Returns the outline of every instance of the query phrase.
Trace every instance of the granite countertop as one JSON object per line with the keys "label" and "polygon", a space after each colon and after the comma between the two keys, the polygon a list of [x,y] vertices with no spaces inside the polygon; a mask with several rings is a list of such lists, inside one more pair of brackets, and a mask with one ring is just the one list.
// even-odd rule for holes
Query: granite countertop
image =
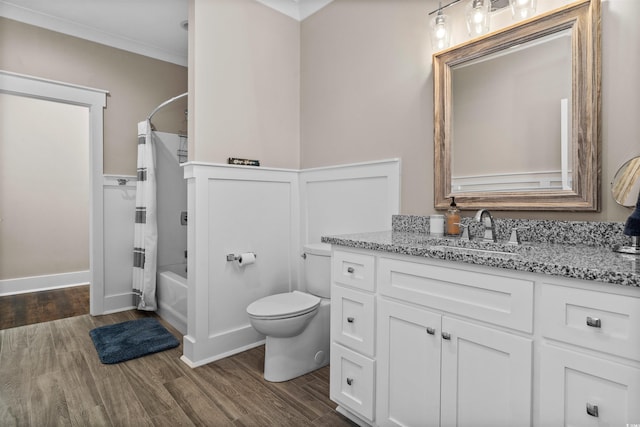
{"label": "granite countertop", "polygon": [[545,241],[524,243],[519,246],[513,246],[502,243],[485,243],[473,240],[465,242],[455,238],[438,238],[423,232],[411,231],[403,231],[403,227],[394,227],[397,230],[321,237],[323,242],[342,246],[459,262],[563,277],[597,281],[611,284],[635,287],[640,287],[640,257],[613,252],[612,247],[605,245],[589,245],[577,243],[570,244]]}

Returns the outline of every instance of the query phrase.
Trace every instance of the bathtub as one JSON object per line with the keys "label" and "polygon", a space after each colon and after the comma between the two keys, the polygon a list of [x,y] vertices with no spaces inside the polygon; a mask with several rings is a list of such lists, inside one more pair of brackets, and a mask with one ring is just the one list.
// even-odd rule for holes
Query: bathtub
{"label": "bathtub", "polygon": [[186,264],[173,264],[159,267],[157,275],[157,283],[158,315],[168,322],[184,335],[187,335],[187,279]]}

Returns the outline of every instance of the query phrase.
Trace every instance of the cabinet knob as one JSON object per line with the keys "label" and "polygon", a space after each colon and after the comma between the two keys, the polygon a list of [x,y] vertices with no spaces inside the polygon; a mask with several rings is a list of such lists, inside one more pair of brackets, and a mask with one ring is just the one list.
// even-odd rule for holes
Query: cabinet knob
{"label": "cabinet knob", "polygon": [[347,317],[347,322],[349,323],[353,323],[355,319],[354,317]]}
{"label": "cabinet knob", "polygon": [[346,378],[346,381],[349,386],[351,386],[354,380],[353,378]]}
{"label": "cabinet knob", "polygon": [[446,332],[442,332],[442,338],[445,340],[449,340],[451,339],[451,335],[450,334]]}
{"label": "cabinet knob", "polygon": [[598,406],[590,403],[587,403],[586,406],[586,411],[588,415],[595,417],[599,417],[598,408]]}
{"label": "cabinet knob", "polygon": [[431,327],[427,327],[426,330],[427,333],[431,335],[434,335],[436,331],[435,330],[435,329]]}
{"label": "cabinet knob", "polygon": [[601,320],[598,318],[588,316],[586,319],[586,324],[591,327],[597,328],[601,328]]}
{"label": "cabinet knob", "polygon": [[355,269],[352,267],[348,267],[347,270],[347,272],[351,274],[354,273]]}

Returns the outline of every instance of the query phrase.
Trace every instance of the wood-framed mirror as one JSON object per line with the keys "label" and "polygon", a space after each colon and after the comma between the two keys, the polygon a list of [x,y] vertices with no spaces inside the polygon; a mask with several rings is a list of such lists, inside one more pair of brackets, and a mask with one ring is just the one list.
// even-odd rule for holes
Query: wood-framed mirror
{"label": "wood-framed mirror", "polygon": [[573,211],[598,211],[600,207],[600,139],[601,125],[600,0],[580,0],[555,10],[434,54],[434,203],[436,209],[447,209],[452,195],[461,209]]}

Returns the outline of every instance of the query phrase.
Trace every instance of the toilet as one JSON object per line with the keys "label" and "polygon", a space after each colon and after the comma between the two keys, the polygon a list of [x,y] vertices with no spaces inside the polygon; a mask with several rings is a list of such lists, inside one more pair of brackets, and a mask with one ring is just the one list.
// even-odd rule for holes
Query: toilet
{"label": "toilet", "polygon": [[296,291],[266,296],[252,303],[246,308],[252,326],[260,333],[266,335],[264,374],[266,380],[272,382],[280,382],[289,380],[325,366],[329,363],[330,333],[330,291],[331,245],[322,243],[304,245],[304,274],[307,292]]}

